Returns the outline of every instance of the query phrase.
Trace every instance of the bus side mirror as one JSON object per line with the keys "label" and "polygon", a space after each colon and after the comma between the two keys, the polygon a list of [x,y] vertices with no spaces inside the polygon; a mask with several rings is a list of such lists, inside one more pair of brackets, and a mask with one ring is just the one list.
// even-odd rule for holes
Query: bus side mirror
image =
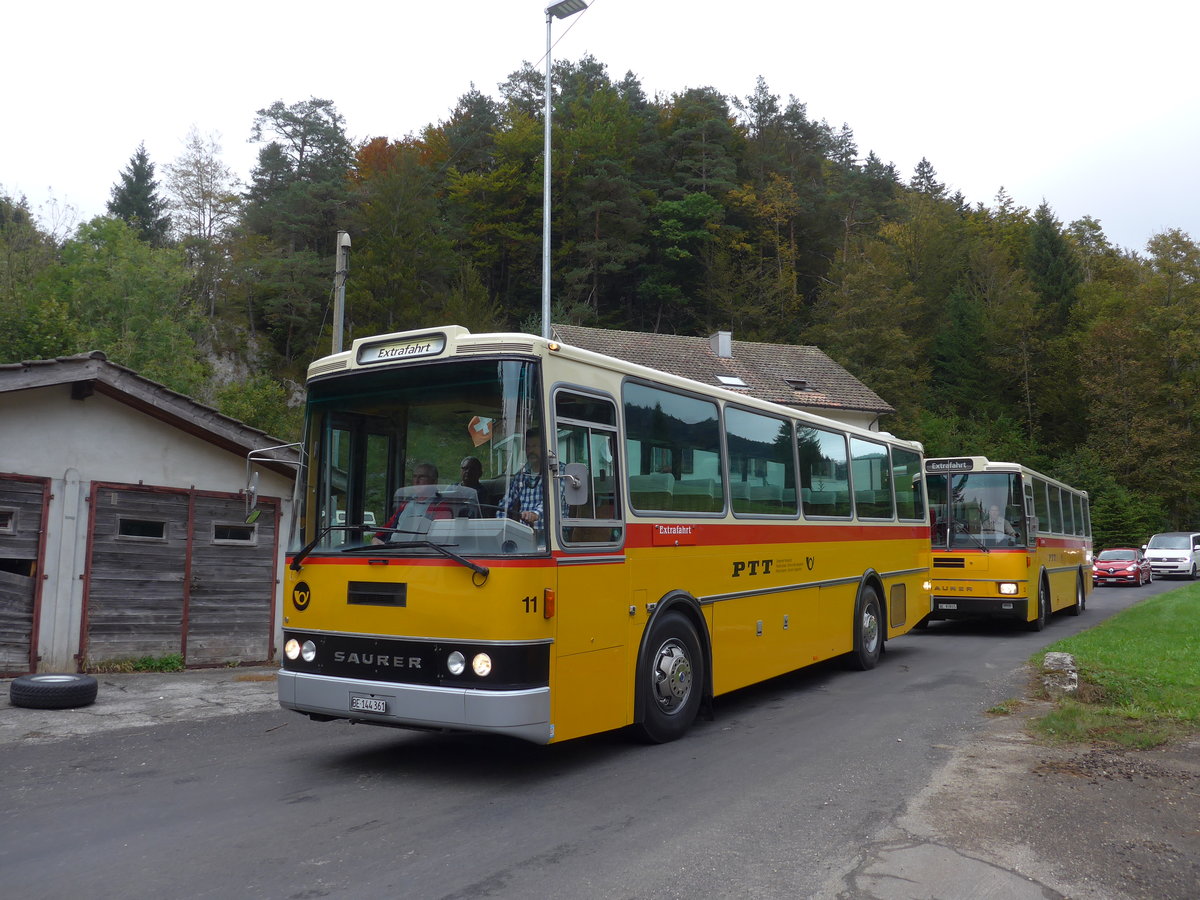
{"label": "bus side mirror", "polygon": [[259,479],[259,472],[255,471],[249,475],[245,491],[246,505],[246,511],[245,524],[254,524],[260,516],[261,511],[257,506],[258,483]]}
{"label": "bus side mirror", "polygon": [[570,463],[565,466],[562,475],[558,476],[562,481],[563,492],[567,504],[573,506],[582,506],[588,502],[588,487],[590,480],[588,468],[585,463]]}

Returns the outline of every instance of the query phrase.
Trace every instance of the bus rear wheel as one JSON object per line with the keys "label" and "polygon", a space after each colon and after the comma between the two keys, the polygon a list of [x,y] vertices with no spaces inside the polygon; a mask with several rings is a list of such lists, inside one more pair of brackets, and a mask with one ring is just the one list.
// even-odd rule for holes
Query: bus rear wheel
{"label": "bus rear wheel", "polygon": [[880,601],[874,586],[866,586],[861,592],[856,608],[854,627],[854,649],[845,660],[849,668],[863,671],[873,669],[879,661],[883,643],[883,628]]}
{"label": "bus rear wheel", "polygon": [[638,690],[642,692],[643,716],[637,727],[642,738],[651,743],[664,743],[678,739],[688,730],[698,713],[705,682],[705,666],[698,635],[694,626],[686,617],[678,613],[668,612],[653,625],[649,638],[648,651],[638,673]]}

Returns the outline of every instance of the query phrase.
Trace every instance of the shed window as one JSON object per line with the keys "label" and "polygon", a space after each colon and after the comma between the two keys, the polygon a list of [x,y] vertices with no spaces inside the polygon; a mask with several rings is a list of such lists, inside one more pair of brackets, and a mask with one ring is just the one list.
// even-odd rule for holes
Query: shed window
{"label": "shed window", "polygon": [[0,509],[0,534],[16,534],[17,511],[14,509]]}
{"label": "shed window", "polygon": [[120,518],[118,522],[118,535],[125,538],[166,541],[166,521],[160,521],[124,518]]}
{"label": "shed window", "polygon": [[213,543],[229,543],[252,544],[256,543],[256,526],[243,524],[227,524],[213,523]]}

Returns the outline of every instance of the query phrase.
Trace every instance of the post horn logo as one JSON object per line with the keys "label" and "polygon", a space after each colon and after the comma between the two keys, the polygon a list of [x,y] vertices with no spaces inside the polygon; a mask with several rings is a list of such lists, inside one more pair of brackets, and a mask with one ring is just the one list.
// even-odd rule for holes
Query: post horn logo
{"label": "post horn logo", "polygon": [[300,582],[295,585],[292,592],[292,602],[295,608],[300,611],[304,611],[309,605],[311,598],[311,588],[304,582]]}

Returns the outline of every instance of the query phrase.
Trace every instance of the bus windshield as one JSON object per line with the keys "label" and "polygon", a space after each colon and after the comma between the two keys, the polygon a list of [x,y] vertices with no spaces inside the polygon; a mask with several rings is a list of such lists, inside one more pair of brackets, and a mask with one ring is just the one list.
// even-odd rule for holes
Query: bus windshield
{"label": "bus windshield", "polygon": [[986,473],[974,472],[961,474],[929,474],[927,487],[933,518],[933,548],[938,549],[957,549],[1025,546],[1026,530],[1021,499],[1020,476],[1016,473]]}
{"label": "bus windshield", "polygon": [[373,551],[384,555],[432,553],[482,556],[545,552],[547,531],[539,513],[545,508],[546,481],[541,468],[546,456],[539,418],[538,367],[533,361],[454,361],[368,371],[310,382],[305,432],[306,465],[291,551],[305,555]]}

